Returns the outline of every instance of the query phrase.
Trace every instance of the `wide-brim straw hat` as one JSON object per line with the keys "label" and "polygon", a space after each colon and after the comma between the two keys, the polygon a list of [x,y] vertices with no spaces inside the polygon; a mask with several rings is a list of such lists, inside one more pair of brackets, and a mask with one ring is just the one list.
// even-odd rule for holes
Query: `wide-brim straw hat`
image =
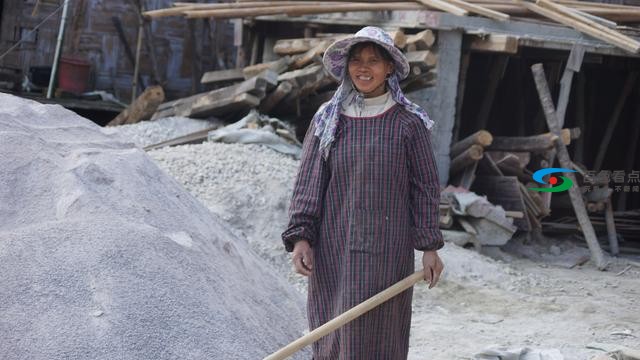
{"label": "wide-brim straw hat", "polygon": [[365,42],[373,42],[381,46],[388,51],[394,62],[394,68],[399,80],[401,80],[407,77],[410,69],[408,61],[402,52],[394,45],[394,41],[386,31],[376,27],[368,26],[360,30],[352,36],[337,41],[330,45],[325,52],[323,58],[323,63],[328,72],[337,80],[341,80],[345,73],[345,69],[349,52],[352,46],[358,43]]}

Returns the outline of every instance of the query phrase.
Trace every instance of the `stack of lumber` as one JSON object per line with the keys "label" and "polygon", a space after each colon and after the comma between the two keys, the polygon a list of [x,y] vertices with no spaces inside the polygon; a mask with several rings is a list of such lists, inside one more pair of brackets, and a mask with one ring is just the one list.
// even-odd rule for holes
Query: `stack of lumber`
{"label": "stack of lumber", "polygon": [[[527,189],[544,186],[533,181],[532,173],[541,168],[550,167],[549,158],[557,136],[550,133],[531,136],[519,136],[515,137],[493,136],[483,129],[453,144],[451,148],[450,183],[486,196],[491,203],[500,205],[508,212],[515,214],[514,223],[520,230],[527,231],[541,228],[540,220],[550,214],[550,205],[545,201],[544,194]],[[563,143],[568,144],[579,135],[578,129],[563,129],[561,133]]]}
{"label": "stack of lumber", "polygon": [[428,10],[447,12],[459,16],[479,15],[499,21],[508,21],[512,15],[522,17],[543,18],[567,26],[625,50],[637,54],[640,50],[640,42],[618,31],[618,23],[640,23],[640,7],[571,0],[538,0],[534,2],[522,0],[509,1],[505,0],[418,0],[413,2],[388,0],[384,2],[357,2],[337,1],[241,1],[233,3],[206,4],[177,2],[172,8],[152,10],[144,13],[147,18],[156,18],[168,16],[184,16],[188,18],[242,18],[269,15],[279,15],[298,16],[312,14],[363,11],[381,11],[396,10],[405,11]]}
{"label": "stack of lumber", "polygon": [[[283,39],[277,40],[272,51],[280,57],[276,60],[249,66],[242,69],[221,70],[207,72],[202,76],[201,83],[205,86],[219,88],[184,98],[160,104],[152,119],[173,116],[182,116],[198,118],[213,116],[224,118],[235,116],[256,108],[262,113],[292,119],[315,112],[319,105],[326,101],[333,95],[338,84],[327,72],[322,65],[322,57],[326,49],[334,42],[349,35],[346,34],[319,34],[314,38]],[[407,92],[433,86],[436,79],[435,67],[437,63],[436,39],[432,31],[425,30],[416,34],[407,35],[401,30],[390,31],[397,47],[404,49],[411,68],[410,74],[400,85]]]}

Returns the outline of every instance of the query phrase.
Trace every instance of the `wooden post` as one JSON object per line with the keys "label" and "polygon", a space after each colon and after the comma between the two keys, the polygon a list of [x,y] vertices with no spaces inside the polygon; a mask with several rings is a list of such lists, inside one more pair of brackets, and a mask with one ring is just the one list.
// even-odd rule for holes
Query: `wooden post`
{"label": "wooden post", "polygon": [[[633,125],[631,132],[630,130],[631,138],[630,136],[629,146],[627,147],[628,153],[626,157],[625,172],[629,173],[633,168],[638,150],[638,139],[640,136],[640,103],[636,101],[636,108],[635,115],[632,119]],[[626,207],[627,197],[627,192],[621,192],[618,199],[617,207],[618,211],[624,211]]]}
{"label": "wooden post", "polygon": [[477,121],[479,130],[486,129],[494,100],[497,88],[503,76],[508,64],[509,56],[500,54],[495,56],[495,60],[492,65],[488,75],[488,82],[483,102],[478,114],[478,119]]}
{"label": "wooden post", "polygon": [[143,36],[143,28],[144,22],[143,18],[139,15],[139,24],[137,40],[136,51],[135,63],[134,72],[132,80],[132,92],[131,103],[133,104],[136,99],[136,94],[138,85],[137,83],[139,74],[141,49]]}
{"label": "wooden post", "polygon": [[615,256],[619,254],[619,247],[618,243],[615,223],[614,219],[612,203],[610,196],[606,201],[605,216],[606,226],[610,248],[611,255]]}
{"label": "wooden post", "polygon": [[638,71],[633,71],[626,79],[625,84],[616,104],[613,112],[610,118],[604,135],[603,136],[597,155],[595,159],[593,169],[597,171],[601,170],[608,147],[614,131],[616,127],[627,99],[632,90],[635,85],[638,75]]}
{"label": "wooden post", "polygon": [[[547,84],[542,64],[536,64],[532,66],[532,70],[537,89],[547,122],[549,129],[558,136],[556,143],[556,149],[560,165],[565,168],[572,168],[572,163],[566,148],[560,139],[560,129],[550,92]],[[599,244],[592,224],[588,216],[584,202],[579,189],[576,185],[569,188],[569,193],[573,207],[591,253],[591,257],[598,269],[603,270],[607,267],[608,263],[605,261],[604,256]],[[578,183],[572,172],[564,174],[576,184]]]}

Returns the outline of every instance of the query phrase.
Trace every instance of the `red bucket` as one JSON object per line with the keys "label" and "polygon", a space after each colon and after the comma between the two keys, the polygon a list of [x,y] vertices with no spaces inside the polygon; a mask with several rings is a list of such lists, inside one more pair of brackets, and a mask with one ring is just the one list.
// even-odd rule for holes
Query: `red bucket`
{"label": "red bucket", "polygon": [[90,78],[91,64],[87,61],[82,59],[66,57],[61,57],[59,64],[58,81],[58,87],[65,91],[78,94],[83,93],[87,90],[88,83]]}

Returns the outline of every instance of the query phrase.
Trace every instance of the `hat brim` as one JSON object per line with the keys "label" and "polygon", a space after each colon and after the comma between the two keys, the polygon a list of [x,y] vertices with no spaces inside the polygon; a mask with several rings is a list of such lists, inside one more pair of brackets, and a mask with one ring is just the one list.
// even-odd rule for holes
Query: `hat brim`
{"label": "hat brim", "polygon": [[355,36],[339,40],[330,45],[325,52],[323,58],[323,64],[332,77],[340,81],[345,71],[347,57],[352,46],[358,43],[367,42],[372,42],[379,45],[388,51],[394,62],[394,68],[400,81],[408,76],[410,67],[406,58],[400,50],[394,46],[370,37],[359,36]]}

